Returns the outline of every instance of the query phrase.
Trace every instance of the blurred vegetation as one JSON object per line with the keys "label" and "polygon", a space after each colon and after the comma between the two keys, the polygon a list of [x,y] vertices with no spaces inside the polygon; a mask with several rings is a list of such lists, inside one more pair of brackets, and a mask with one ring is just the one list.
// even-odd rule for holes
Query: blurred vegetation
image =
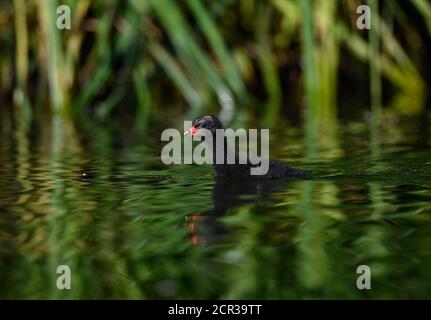
{"label": "blurred vegetation", "polygon": [[[93,1],[15,0],[1,2],[0,19],[0,271],[0,298],[274,298],[429,298],[430,234],[430,132],[426,104],[430,74],[431,4],[426,0],[361,1],[357,0],[167,0]],[[221,224],[229,230],[216,245],[197,246],[193,236],[211,237],[211,228],[186,221],[190,217],[203,217],[216,204],[211,201],[213,181],[206,167],[159,166],[160,131],[189,115],[218,110],[227,118],[239,113],[235,124],[270,125],[274,156],[296,165],[305,158],[307,168],[322,171],[321,179],[294,182],[270,204],[258,203],[234,208],[221,218]],[[357,265],[369,262],[373,268],[373,291],[360,293],[354,286]],[[73,290],[64,293],[55,288],[56,266],[66,262],[73,270]],[[72,14],[71,30],[56,29],[56,7],[61,4],[69,4]],[[356,7],[367,3],[372,9],[372,30],[358,30]],[[115,126],[117,117],[128,117],[146,131],[145,140]],[[355,121],[342,121],[351,113]],[[396,116],[407,118],[405,122],[397,121]],[[289,125],[300,123],[304,129]]]}
{"label": "blurred vegetation", "polygon": [[[346,156],[334,159],[328,154],[309,168],[324,174],[312,180],[291,180],[265,202],[258,195],[240,199],[245,203],[233,208],[222,199],[213,198],[214,181],[207,166],[159,166],[159,137],[151,131],[144,143],[140,140],[130,142],[129,137],[96,126],[76,129],[67,121],[54,121],[52,125],[36,126],[31,134],[25,134],[18,120],[16,129],[9,114],[0,116],[0,295],[0,299],[170,299],[335,299],[425,299],[430,296],[431,238],[431,155],[429,147],[430,135],[414,121],[398,125],[385,132],[381,160],[369,156],[367,125],[362,123],[343,130],[342,141]],[[276,143],[279,158],[295,163],[302,159],[302,141],[297,132],[290,132],[281,126],[286,136]],[[367,263],[372,269],[372,291],[361,291],[356,288],[356,267]],[[72,269],[72,290],[56,289],[57,265],[66,264]],[[218,200],[229,210],[220,216],[210,214]],[[284,151],[282,145],[290,146]]]}
{"label": "blurred vegetation", "polygon": [[[96,1],[15,0],[3,2],[0,14],[0,43],[1,47],[0,72],[2,99],[13,98],[14,104],[23,107],[23,116],[29,117],[34,110],[48,111],[56,115],[91,113],[102,119],[107,119],[114,113],[127,111],[136,115],[137,123],[142,123],[161,102],[185,101],[193,113],[199,113],[205,108],[216,108],[216,101],[227,114],[244,107],[268,121],[277,117],[284,106],[300,105],[296,113],[301,118],[303,114],[311,128],[333,123],[337,117],[337,105],[347,100],[352,92],[360,92],[373,108],[372,113],[379,116],[381,102],[403,114],[419,114],[423,108],[427,91],[424,86],[429,78],[431,4],[426,0],[392,1],[367,1],[372,9],[372,31],[356,29],[357,7],[364,3],[358,0],[281,0],[261,1],[257,0],[179,1],[164,0]],[[57,8],[61,4],[69,5],[72,13],[71,30],[60,30],[56,28]]]}

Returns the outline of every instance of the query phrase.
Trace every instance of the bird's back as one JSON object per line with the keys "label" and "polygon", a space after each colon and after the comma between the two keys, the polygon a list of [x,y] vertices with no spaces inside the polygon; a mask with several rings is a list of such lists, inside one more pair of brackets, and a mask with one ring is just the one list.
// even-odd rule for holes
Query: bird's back
{"label": "bird's back", "polygon": [[251,175],[251,169],[258,166],[250,163],[244,164],[215,164],[214,169],[217,176],[224,176],[245,177],[268,178],[295,177],[300,177],[304,178],[308,176],[308,172],[304,170],[291,167],[282,162],[273,160],[269,160],[267,173],[263,175]]}

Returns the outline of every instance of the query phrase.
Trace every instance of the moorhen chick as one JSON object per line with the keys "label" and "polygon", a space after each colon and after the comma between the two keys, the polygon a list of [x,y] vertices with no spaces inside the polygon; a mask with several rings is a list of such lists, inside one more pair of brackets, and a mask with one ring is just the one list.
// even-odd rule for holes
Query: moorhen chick
{"label": "moorhen chick", "polygon": [[[191,128],[184,133],[184,135],[193,135],[191,136],[199,135],[199,129],[206,129],[212,133],[212,144],[211,148],[213,152],[213,165],[216,176],[231,177],[244,177],[267,178],[298,177],[308,177],[308,172],[304,170],[290,167],[284,163],[273,160],[269,160],[268,165],[268,171],[262,175],[251,175],[251,169],[257,165],[251,164],[247,156],[247,163],[243,164],[239,163],[237,154],[235,157],[235,164],[227,164],[227,156],[228,152],[224,152],[224,160],[223,164],[217,164],[216,161],[217,147],[216,149],[217,142],[216,129],[224,129],[221,121],[214,116],[210,115],[205,115],[197,118],[193,123]],[[228,150],[232,146],[228,146],[226,137],[223,134],[224,144],[224,150]],[[201,136],[201,140],[205,140],[205,136]]]}

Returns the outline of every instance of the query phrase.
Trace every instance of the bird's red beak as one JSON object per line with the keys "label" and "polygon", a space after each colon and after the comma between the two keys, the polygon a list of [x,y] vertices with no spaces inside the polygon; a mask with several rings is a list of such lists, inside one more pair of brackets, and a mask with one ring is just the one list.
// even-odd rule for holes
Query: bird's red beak
{"label": "bird's red beak", "polygon": [[194,136],[197,130],[196,129],[193,125],[191,128],[184,132],[184,135],[190,135]]}

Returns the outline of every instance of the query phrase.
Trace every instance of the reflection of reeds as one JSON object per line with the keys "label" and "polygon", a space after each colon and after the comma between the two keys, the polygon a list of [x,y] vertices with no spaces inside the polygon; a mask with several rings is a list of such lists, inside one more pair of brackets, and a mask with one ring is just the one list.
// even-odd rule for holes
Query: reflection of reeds
{"label": "reflection of reeds", "polygon": [[430,33],[431,33],[431,4],[425,0],[411,0],[412,3],[423,16],[424,19]]}
{"label": "reflection of reeds", "polygon": [[[190,183],[192,179],[171,173],[166,180],[161,175],[166,171],[152,170],[145,163],[151,150],[137,143],[120,150],[113,145],[117,135],[105,126],[82,121],[77,131],[70,122],[57,118],[52,127],[44,126],[42,139],[28,139],[24,122],[16,121],[17,128],[1,116],[0,132],[5,136],[16,130],[15,139],[2,139],[0,143],[3,179],[0,183],[4,190],[13,190],[2,195],[2,258],[9,250],[11,255],[0,261],[4,287],[0,295],[4,298],[131,298],[135,299],[166,298],[194,299],[199,298],[266,298],[277,299],[296,298],[425,297],[427,292],[422,277],[405,277],[424,264],[420,254],[426,254],[427,227],[417,227],[429,221],[425,212],[429,207],[429,190],[405,188],[411,183],[427,186],[427,177],[406,179],[374,181],[365,176],[349,196],[342,195],[349,190],[350,179],[345,186],[333,180],[293,181],[286,185],[286,190],[274,197],[286,196],[283,202],[258,202],[229,210],[214,226],[225,226],[229,232],[218,235],[219,242],[196,248],[188,238],[183,216],[193,213],[207,213],[212,207],[211,193],[212,181],[206,178]],[[368,263],[372,269],[372,291],[366,293],[355,288],[356,266]],[[72,291],[56,289],[56,269],[59,264],[68,264],[72,270]],[[409,285],[400,293],[392,289],[399,282]],[[15,169],[19,184],[11,183],[15,177],[7,179]],[[81,147],[81,136],[91,138]],[[390,191],[398,182],[400,191]],[[37,159],[27,149],[36,150]],[[389,283],[392,287],[380,286],[383,282]],[[11,150],[15,148],[17,155],[13,156]],[[88,173],[88,178],[83,178],[82,173]]]}

